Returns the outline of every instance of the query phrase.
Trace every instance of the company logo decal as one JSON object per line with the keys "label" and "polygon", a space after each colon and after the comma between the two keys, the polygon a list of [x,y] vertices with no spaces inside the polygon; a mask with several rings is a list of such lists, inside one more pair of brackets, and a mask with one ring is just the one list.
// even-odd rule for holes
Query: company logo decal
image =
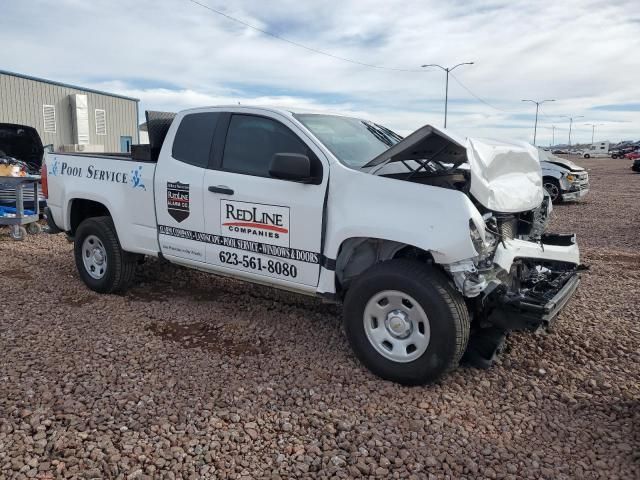
{"label": "company logo decal", "polygon": [[190,211],[190,199],[189,184],[185,184],[178,182],[167,182],[167,209],[170,216],[180,223],[189,217]]}
{"label": "company logo decal", "polygon": [[281,206],[251,203],[221,199],[221,230],[223,234],[233,238],[256,241],[260,240],[270,244],[288,247],[290,243],[289,238],[289,208]]}
{"label": "company logo decal", "polygon": [[57,176],[59,171],[59,162],[57,159],[53,162],[50,172],[46,172],[49,174],[49,173],[53,176]]}
{"label": "company logo decal", "polygon": [[132,188],[140,188],[146,191],[146,188],[142,180],[142,172],[143,166],[139,164],[138,168],[131,171],[131,182]]}

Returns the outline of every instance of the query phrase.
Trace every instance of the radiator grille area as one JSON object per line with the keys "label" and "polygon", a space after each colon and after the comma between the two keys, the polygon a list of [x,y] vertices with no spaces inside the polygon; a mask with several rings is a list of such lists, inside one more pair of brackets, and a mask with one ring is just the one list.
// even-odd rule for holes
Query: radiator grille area
{"label": "radiator grille area", "polygon": [[503,239],[512,239],[516,236],[518,228],[518,220],[515,218],[511,219],[507,219],[499,221],[499,232]]}

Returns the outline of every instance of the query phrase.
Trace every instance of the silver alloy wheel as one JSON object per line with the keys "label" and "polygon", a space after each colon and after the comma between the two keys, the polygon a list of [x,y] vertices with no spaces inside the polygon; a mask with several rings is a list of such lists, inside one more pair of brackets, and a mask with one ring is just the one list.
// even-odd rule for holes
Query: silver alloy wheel
{"label": "silver alloy wheel", "polygon": [[385,290],[374,295],[365,306],[363,319],[366,336],[373,347],[384,357],[392,361],[400,363],[406,363],[418,359],[426,350],[430,341],[430,325],[426,314],[422,307],[409,295],[401,291]]}
{"label": "silver alloy wheel", "polygon": [[101,240],[96,235],[89,235],[84,239],[82,247],[82,257],[84,266],[88,274],[93,278],[99,280],[105,275],[107,266],[107,255],[106,250]]}
{"label": "silver alloy wheel", "polygon": [[545,183],[544,186],[545,190],[546,190],[550,197],[552,202],[556,201],[559,195],[559,190],[558,186],[553,183]]}

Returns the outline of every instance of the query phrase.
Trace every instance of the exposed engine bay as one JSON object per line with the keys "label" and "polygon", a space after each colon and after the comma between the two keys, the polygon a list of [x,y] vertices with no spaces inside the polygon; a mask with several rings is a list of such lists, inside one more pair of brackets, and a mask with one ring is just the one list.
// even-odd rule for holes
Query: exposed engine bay
{"label": "exposed engine bay", "polygon": [[573,235],[545,235],[552,209],[551,200],[542,187],[541,167],[537,150],[529,144],[488,141],[459,137],[431,126],[424,126],[365,165],[371,174],[463,192],[469,198],[482,217],[469,219],[470,236],[477,256],[443,265],[464,297],[472,317],[472,336],[468,351],[476,365],[490,364],[502,347],[507,332],[513,330],[536,330],[548,328],[560,309],[569,299],[578,285],[579,252]]}
{"label": "exposed engine bay", "polygon": [[[408,180],[416,183],[461,191],[466,193],[468,191],[469,179],[469,175],[468,171],[454,171],[452,172],[434,173],[426,172],[422,172],[411,177]],[[383,176],[391,178],[395,178],[403,180],[407,179],[407,172],[403,173],[397,174],[388,174]]]}

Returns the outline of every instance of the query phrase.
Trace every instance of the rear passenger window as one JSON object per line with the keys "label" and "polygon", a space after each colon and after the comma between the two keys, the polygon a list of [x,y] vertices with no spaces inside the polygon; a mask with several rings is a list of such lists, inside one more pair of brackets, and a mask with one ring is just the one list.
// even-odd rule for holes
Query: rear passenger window
{"label": "rear passenger window", "polygon": [[207,168],[215,129],[220,113],[218,112],[204,112],[202,113],[194,113],[185,115],[179,126],[173,143],[172,156],[176,159],[188,164],[204,168]]}
{"label": "rear passenger window", "polygon": [[288,128],[277,121],[262,117],[247,115],[240,115],[234,114],[231,118],[227,135],[222,164],[222,168],[228,171],[258,176],[269,177],[269,169],[274,153],[294,153],[310,155],[310,151],[304,142]]}

